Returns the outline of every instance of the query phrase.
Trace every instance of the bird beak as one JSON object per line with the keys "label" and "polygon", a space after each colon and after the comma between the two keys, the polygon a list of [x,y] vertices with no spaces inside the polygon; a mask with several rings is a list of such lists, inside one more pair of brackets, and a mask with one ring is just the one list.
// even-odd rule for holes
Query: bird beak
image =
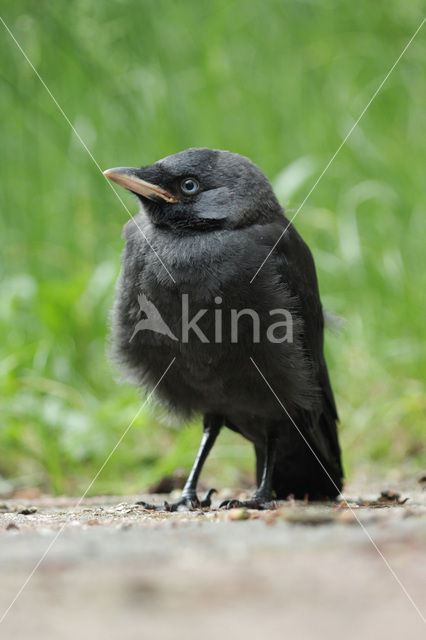
{"label": "bird beak", "polygon": [[104,171],[104,175],[111,180],[137,194],[139,194],[149,199],[155,199],[157,196],[169,203],[177,202],[177,198],[161,187],[152,183],[145,181],[137,176],[138,169],[131,167],[116,167]]}

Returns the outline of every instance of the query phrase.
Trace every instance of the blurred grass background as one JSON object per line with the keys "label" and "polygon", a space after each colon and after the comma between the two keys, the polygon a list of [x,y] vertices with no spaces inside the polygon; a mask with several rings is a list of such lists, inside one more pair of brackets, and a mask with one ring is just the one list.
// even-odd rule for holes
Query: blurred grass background
{"label": "blurred grass background", "polygon": [[[44,1],[3,0],[1,14],[101,166],[147,164],[191,145],[229,149],[250,156],[274,182],[282,203],[295,211],[421,21],[423,2],[312,1],[248,0]],[[0,488],[29,485],[55,492],[80,492],[85,488],[139,408],[142,396],[129,385],[119,384],[106,356],[108,315],[122,250],[121,229],[128,216],[4,28],[0,26],[1,82],[0,102],[1,144],[0,243],[2,260],[0,293],[1,365]],[[324,306],[347,318],[343,333],[327,335],[327,354],[341,417],[341,437],[347,476],[371,468],[376,473],[416,473],[425,462],[425,324],[420,302],[425,291],[424,132],[424,33],[420,33],[298,216],[296,225],[315,253]],[[200,437],[199,423],[181,428],[168,422],[153,405],[143,412],[94,485],[91,493],[137,491],[179,466],[189,469]],[[221,487],[241,482],[245,472],[253,475],[251,446],[236,435],[222,434],[204,474]],[[132,212],[138,209],[130,194],[121,193]]]}

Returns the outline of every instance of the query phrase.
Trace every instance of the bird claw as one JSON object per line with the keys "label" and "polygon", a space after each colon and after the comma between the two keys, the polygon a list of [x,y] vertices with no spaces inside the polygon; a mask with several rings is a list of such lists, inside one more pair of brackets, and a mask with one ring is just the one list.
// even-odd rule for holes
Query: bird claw
{"label": "bird claw", "polygon": [[140,501],[136,502],[137,505],[142,506],[145,510],[154,511],[172,512],[181,511],[192,511],[207,508],[211,506],[211,497],[213,493],[217,493],[215,489],[210,489],[201,501],[200,501],[195,493],[190,495],[185,496],[183,495],[176,503],[169,503],[166,501],[161,505],[155,505]]}
{"label": "bird claw", "polygon": [[208,490],[201,502],[201,506],[202,508],[206,508],[211,506],[211,497],[214,493],[218,493],[216,489],[213,488]]}
{"label": "bird claw", "polygon": [[276,502],[272,500],[266,500],[262,498],[257,498],[253,497],[252,499],[242,501],[235,499],[231,499],[223,501],[219,506],[220,509],[244,508],[260,510],[276,509]]}

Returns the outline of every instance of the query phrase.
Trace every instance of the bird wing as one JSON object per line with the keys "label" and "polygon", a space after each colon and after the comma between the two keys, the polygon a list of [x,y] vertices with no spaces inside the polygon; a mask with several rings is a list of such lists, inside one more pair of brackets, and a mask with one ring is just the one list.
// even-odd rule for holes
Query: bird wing
{"label": "bird wing", "polygon": [[320,392],[321,400],[319,407],[310,411],[302,409],[298,416],[302,423],[299,428],[305,426],[310,437],[311,443],[327,465],[331,464],[334,470],[333,475],[343,475],[340,459],[340,449],[338,441],[337,428],[338,415],[325,360],[323,350],[324,319],[314,261],[310,249],[291,224],[290,224],[277,246],[275,260],[282,281],[298,301],[299,311],[304,324],[303,331],[303,344],[306,355],[312,362],[315,378]]}

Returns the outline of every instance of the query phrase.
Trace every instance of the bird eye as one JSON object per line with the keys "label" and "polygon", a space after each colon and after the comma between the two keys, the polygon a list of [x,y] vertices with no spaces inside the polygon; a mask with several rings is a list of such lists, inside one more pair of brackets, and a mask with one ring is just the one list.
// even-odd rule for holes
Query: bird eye
{"label": "bird eye", "polygon": [[199,188],[199,183],[193,178],[187,178],[182,181],[181,185],[181,189],[183,193],[188,195],[192,195],[198,192]]}

